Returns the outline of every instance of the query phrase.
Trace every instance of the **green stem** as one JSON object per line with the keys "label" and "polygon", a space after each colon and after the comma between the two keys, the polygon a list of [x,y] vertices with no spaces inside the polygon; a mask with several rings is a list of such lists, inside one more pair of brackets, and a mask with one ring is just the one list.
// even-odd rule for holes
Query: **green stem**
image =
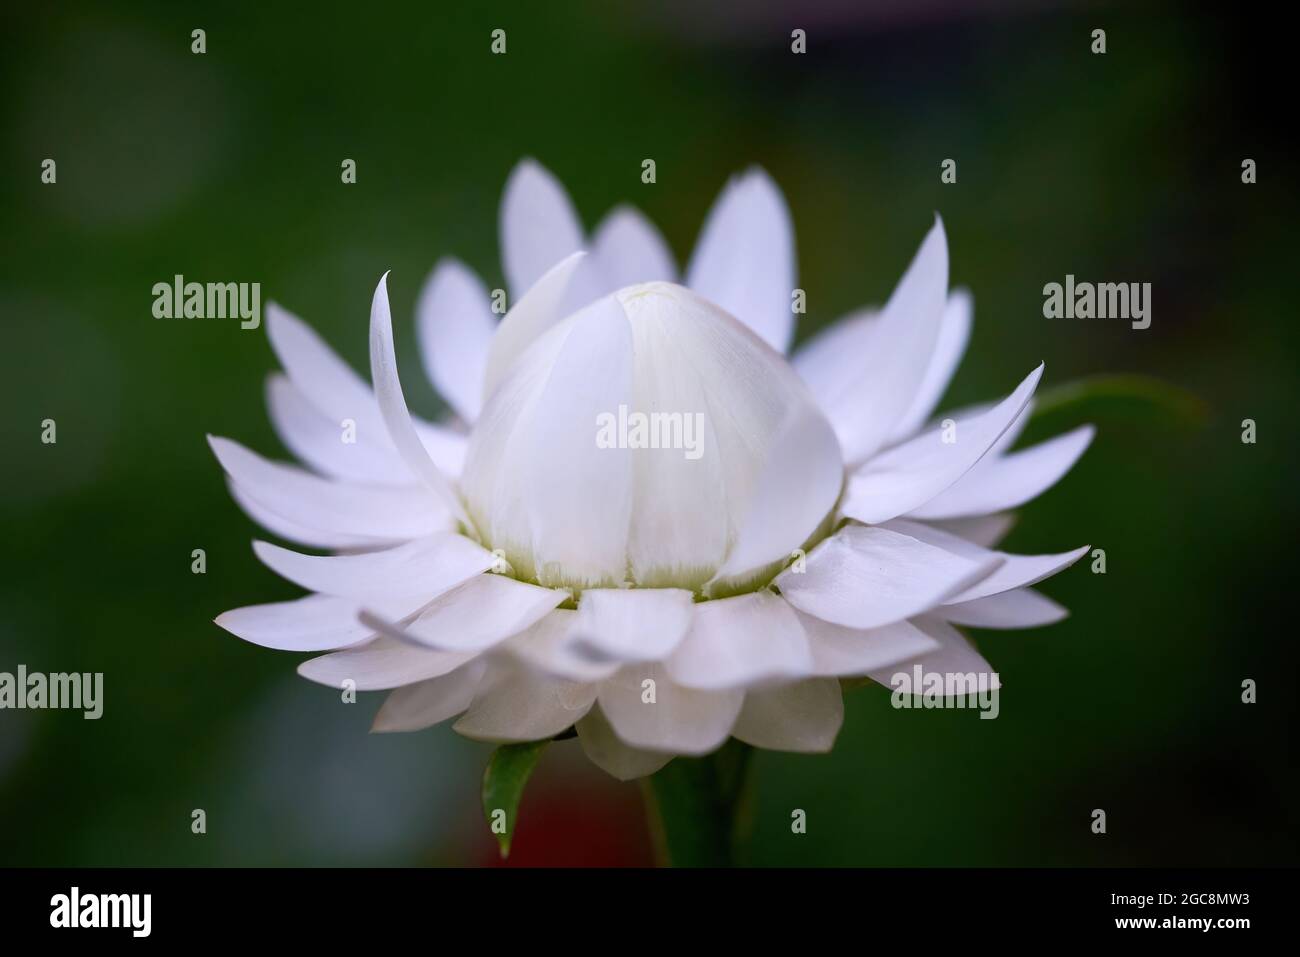
{"label": "green stem", "polygon": [[1082,403],[1098,399],[1133,400],[1150,404],[1190,423],[1199,424],[1207,417],[1206,405],[1200,398],[1190,391],[1154,377],[1135,374],[1106,374],[1092,376],[1066,383],[1040,392],[1035,401],[1033,414],[1035,418],[1057,412]]}
{"label": "green stem", "polygon": [[715,753],[699,758],[678,757],[642,783],[648,815],[662,864],[683,867],[729,867],[738,863],[738,853],[748,836],[752,819],[750,773],[752,747],[732,738]]}

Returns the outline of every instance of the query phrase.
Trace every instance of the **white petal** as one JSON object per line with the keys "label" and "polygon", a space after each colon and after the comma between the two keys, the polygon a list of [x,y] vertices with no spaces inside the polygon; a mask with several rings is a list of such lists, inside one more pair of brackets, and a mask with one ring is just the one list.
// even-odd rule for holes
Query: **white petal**
{"label": "white petal", "polygon": [[935,615],[956,624],[993,629],[1018,629],[1039,627],[1055,623],[1067,617],[1069,611],[1053,600],[1029,588],[1021,588],[962,603],[942,606],[935,610]]}
{"label": "white petal", "polygon": [[[425,609],[409,625],[398,628],[386,624],[378,629],[383,633],[441,650],[454,651],[481,651],[529,628],[568,597],[568,592],[543,588],[495,574],[482,574],[472,578],[442,595]],[[363,618],[379,627],[381,623],[368,615]]]}
{"label": "white petal", "polygon": [[251,643],[272,649],[295,651],[321,651],[347,647],[372,638],[375,632],[357,621],[358,605],[346,599],[321,595],[311,595],[297,600],[248,606],[224,612],[214,620],[218,626]]}
{"label": "white petal", "polygon": [[1002,552],[989,553],[1005,560],[1003,564],[984,580],[976,583],[951,598],[950,603],[955,604],[999,594],[1006,591],[1035,584],[1057,574],[1072,565],[1088,552],[1090,546],[1084,546],[1066,553],[1039,555],[1019,555]]}
{"label": "white petal", "polygon": [[583,230],[573,206],[564,188],[553,175],[534,160],[525,159],[515,167],[506,184],[501,207],[500,222],[503,266],[509,286],[512,301],[517,301],[556,263],[583,247]]}
{"label": "white petal", "polygon": [[846,515],[867,523],[876,524],[918,508],[956,482],[983,457],[1023,410],[1042,374],[1041,364],[1017,388],[1013,393],[992,409],[955,429],[955,441],[945,441],[949,434],[941,425],[873,458],[851,477],[841,510]]}
{"label": "white petal", "polygon": [[659,231],[639,210],[629,206],[620,206],[607,215],[598,227],[592,239],[592,266],[598,271],[601,285],[594,288],[595,295],[603,295],[629,285],[653,281],[676,281],[677,271],[672,254]]}
{"label": "white petal", "polygon": [[601,656],[624,661],[658,660],[672,651],[680,642],[690,627],[693,609],[693,594],[686,589],[587,589],[582,592],[573,631],[578,654],[589,648],[595,658]]}
{"label": "white petal", "polygon": [[287,520],[262,506],[254,500],[227,476],[226,482],[229,493],[242,510],[259,525],[279,537],[304,546],[326,549],[366,549],[394,544],[394,540],[307,527]]}
{"label": "white petal", "polygon": [[476,659],[447,674],[422,682],[397,688],[390,693],[376,715],[371,730],[375,732],[418,731],[442,722],[463,713],[472,702],[486,667],[485,661]]}
{"label": "white petal", "polygon": [[577,683],[552,677],[523,666],[507,662],[494,662],[482,682],[470,708],[454,725],[454,730],[470,739],[495,741],[532,741],[550,738],[570,727],[589,711],[595,699],[597,685]]}
{"label": "white petal", "polygon": [[800,622],[807,636],[814,663],[813,674],[828,677],[859,676],[900,661],[907,660],[939,647],[938,643],[907,621],[900,621],[877,628],[867,629],[854,629],[828,622],[802,612],[797,612]]}
{"label": "white petal", "polygon": [[898,441],[913,435],[932,414],[941,399],[960,363],[969,340],[972,322],[973,301],[968,290],[955,290],[948,296],[937,340],[920,388],[906,414],[900,419],[890,436],[890,441]]}
{"label": "white petal", "polygon": [[992,667],[963,635],[946,622],[927,617],[916,620],[915,624],[941,644],[939,650],[926,653],[918,658],[873,672],[870,676],[873,680],[887,687],[895,687],[894,681],[895,675],[906,674],[911,681],[914,666],[919,663],[923,674],[956,674],[963,675],[988,676],[986,687],[991,690],[997,690],[1001,685],[999,676]]}
{"label": "white petal", "polygon": [[792,608],[781,598],[766,590],[704,602],[697,604],[691,629],[667,662],[668,672],[677,683],[687,687],[703,689],[721,689],[741,687],[776,678],[803,677],[811,674],[813,663],[805,635]]}
{"label": "white petal", "polygon": [[371,389],[342,359],[337,356],[317,333],[303,321],[274,303],[266,305],[267,330],[273,349],[292,381],[309,402],[334,422],[351,419],[358,423],[359,432],[367,431],[366,427],[373,422],[376,434],[382,434]]}
{"label": "white petal", "polygon": [[430,458],[428,451],[417,434],[403,395],[397,370],[385,273],[378,284],[372,300],[370,323],[370,356],[375,395],[390,438],[407,467],[432,490],[450,513],[467,526],[471,524],[451,483]]}
{"label": "white petal", "polygon": [[472,423],[477,419],[481,406],[487,358],[497,324],[490,307],[488,291],[478,276],[457,259],[445,259],[438,264],[424,285],[417,304],[417,330],[425,369],[440,394],[465,422]]}
{"label": "white petal", "polygon": [[1053,439],[1005,456],[988,456],[945,491],[909,514],[919,518],[946,518],[984,514],[1023,505],[1055,484],[1072,468],[1091,442],[1095,430],[1090,426],[1084,426]]}
{"label": "white petal", "polygon": [[1016,523],[1016,515],[1008,513],[996,514],[931,522],[935,527],[986,548],[991,548],[1003,540]]}
{"label": "white petal", "polygon": [[988,550],[933,527],[916,522],[895,520],[888,527],[951,553],[975,562],[998,561],[996,568],[990,575],[946,599],[944,604],[953,604],[975,600],[1013,589],[1032,585],[1063,570],[1087,553],[1089,545],[1065,553],[1027,556]]}
{"label": "white petal", "polygon": [[868,308],[856,311],[835,321],[827,328],[817,334],[796,352],[791,361],[822,409],[829,409],[835,401],[860,378],[866,358],[872,351],[879,309]]}
{"label": "white petal", "polygon": [[873,628],[914,616],[943,603],[991,573],[999,560],[978,561],[962,557],[897,531],[876,527],[847,526],[814,548],[807,558],[804,572],[793,565],[774,580],[786,600],[799,609],[824,620],[854,628]]}
{"label": "white petal", "polygon": [[586,253],[574,252],[558,262],[518,299],[499,324],[490,345],[482,386],[482,401],[486,402],[522,356],[535,341],[569,315],[565,309],[570,286],[577,270],[584,260]]}
{"label": "white petal", "polygon": [[452,532],[442,532],[389,549],[352,555],[306,555],[264,542],[254,542],[254,551],[266,565],[283,577],[312,591],[353,599],[370,607],[382,607],[385,603],[421,597],[426,602],[492,567],[498,559],[495,555],[463,536]]}
{"label": "white petal", "polygon": [[411,422],[416,435],[432,462],[443,474],[453,477],[459,476],[462,469],[468,446],[468,436],[447,426],[426,422],[412,415]]}
{"label": "white petal", "polygon": [[[761,372],[771,351],[730,316],[696,298],[686,302],[687,308],[677,317],[661,297],[646,294],[633,304],[639,320],[634,324],[635,384],[631,410],[642,412],[664,411],[682,413],[683,440],[687,423],[696,424],[695,451],[637,450],[634,456],[634,514],[629,534],[628,557],[633,580],[644,584],[701,586],[723,561],[733,534],[732,521],[749,487],[742,483],[749,468],[757,472],[757,463],[744,458],[769,439],[764,430],[770,426],[749,409],[760,396],[747,383],[775,381]],[[698,579],[688,573],[707,568]],[[672,501],[674,508],[664,509],[659,503]]]}
{"label": "white petal", "polygon": [[794,550],[807,541],[836,503],[843,485],[844,473],[839,446],[833,430],[823,416],[810,406],[794,406],[773,439],[748,510],[728,557],[715,576],[715,581],[742,575],[778,560],[789,558]]}
{"label": "white petal", "polygon": [[684,688],[672,681],[660,664],[648,663],[629,665],[601,684],[599,695],[600,706],[619,738],[634,747],[661,752],[698,755],[712,751],[727,740],[744,700],[744,691],[701,691]]}
{"label": "white petal", "polygon": [[412,473],[385,443],[370,441],[358,430],[354,442],[344,442],[346,432],[342,423],[335,423],[313,406],[287,376],[276,373],[267,379],[266,396],[270,418],[277,434],[294,455],[324,475],[369,484],[392,485],[412,485],[416,480]]}
{"label": "white petal", "polygon": [[472,659],[474,654],[441,652],[417,648],[382,636],[365,645],[311,659],[299,665],[298,673],[307,679],[333,687],[361,691],[391,689],[423,681],[449,673]]}
{"label": "white petal", "polygon": [[[341,429],[346,419],[354,423],[359,444],[385,449],[397,459],[372,389],[333,352],[320,336],[300,319],[273,303],[268,303],[266,309],[267,327],[272,346],[294,386],[308,402],[328,420]],[[438,426],[416,421],[416,429],[436,465],[452,474],[458,474],[464,456],[464,438]]]}
{"label": "white petal", "polygon": [[[980,466],[985,465],[1007,452],[1019,438],[1027,426],[1033,412],[1035,398],[1031,397],[1021,412],[1003,434],[992,446],[989,453],[979,462]],[[995,407],[996,403],[990,403],[985,407],[989,409]]]}
{"label": "white petal", "polygon": [[863,356],[859,373],[848,390],[826,408],[848,462],[861,462],[882,447],[919,394],[938,339],[945,309],[948,275],[948,253],[942,222],[937,217],[934,225],[876,321],[871,334],[872,349]]}
{"label": "white petal", "polygon": [[324,479],[295,467],[268,461],[229,439],[209,436],[209,443],[225,471],[250,500],[294,526],[372,542],[400,542],[427,535],[446,528],[450,525],[448,513],[433,496],[420,487],[367,486]]}
{"label": "white petal", "polygon": [[634,748],[620,741],[599,707],[593,707],[575,726],[585,755],[596,765],[618,779],[625,781],[647,776],[656,772],[672,759],[674,755]]}
{"label": "white petal", "polygon": [[830,752],[843,721],[843,700],[839,682],[834,679],[819,678],[801,681],[776,688],[748,692],[732,733],[738,739],[756,747],[775,750],[808,753]]}
{"label": "white petal", "polygon": [[546,385],[554,358],[565,341],[566,326],[544,336],[515,367],[491,400],[485,404],[474,427],[470,447],[460,485],[481,537],[503,553],[509,552],[509,561],[524,579],[534,580],[533,567],[528,560],[531,556],[531,516],[528,499],[531,489],[531,464],[520,460],[519,448],[523,445],[532,416],[531,411]]}
{"label": "white petal", "polygon": [[526,630],[509,639],[503,647],[531,668],[557,677],[580,682],[597,682],[611,676],[621,666],[620,662],[594,661],[575,647],[573,630],[577,620],[577,612],[566,609],[558,609],[551,612]]}
{"label": "white petal", "polygon": [[778,352],[785,353],[793,333],[792,293],[796,285],[793,229],[785,200],[776,184],[762,170],[754,169],[730,181],[707,216],[688,268],[686,285],[741,320]]}
{"label": "white petal", "polygon": [[[990,448],[982,463],[1004,453],[1014,445],[1027,426],[1034,408],[1034,400],[1032,396],[1022,410]],[[959,436],[966,425],[976,421],[998,406],[998,400],[973,404],[956,410],[951,410],[936,416],[926,427],[931,430],[936,429],[943,420],[951,419],[956,425]]]}
{"label": "white petal", "polygon": [[577,314],[520,442],[523,459],[532,465],[528,495],[533,554],[544,555],[553,566],[535,568],[536,579],[543,584],[578,581],[595,587],[606,583],[607,569],[624,565],[633,494],[633,459],[629,448],[601,448],[597,442],[597,424],[602,414],[612,414],[629,402],[632,388],[632,332],[622,308],[610,297]]}

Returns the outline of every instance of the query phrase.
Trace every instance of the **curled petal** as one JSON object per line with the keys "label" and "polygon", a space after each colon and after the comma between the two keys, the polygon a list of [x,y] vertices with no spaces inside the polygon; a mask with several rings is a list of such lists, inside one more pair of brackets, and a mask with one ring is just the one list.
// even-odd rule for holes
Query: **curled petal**
{"label": "curled petal", "polygon": [[326,480],[295,467],[266,460],[230,439],[209,436],[209,443],[226,472],[244,494],[264,510],[284,520],[289,528],[315,529],[355,543],[395,543],[421,537],[449,527],[450,517],[438,501],[419,487],[370,486]]}
{"label": "curled petal", "polygon": [[1091,443],[1095,431],[1092,426],[1085,426],[1029,448],[1003,456],[988,456],[950,487],[909,514],[918,518],[949,518],[982,514],[1019,507],[1053,486],[1071,469]]}
{"label": "curled petal", "polygon": [[432,490],[451,515],[464,525],[472,527],[456,492],[448,479],[434,463],[417,433],[405,401],[397,371],[391,324],[391,318],[386,286],[387,272],[380,280],[372,300],[370,331],[370,356],[375,395],[390,438],[408,468]]}
{"label": "curled petal", "polygon": [[841,509],[844,514],[863,522],[876,524],[918,508],[952,485],[973,468],[1007,430],[1024,409],[1039,381],[1043,368],[1041,364],[1005,399],[993,408],[956,428],[954,441],[941,425],[879,455],[868,462],[851,477]]}
{"label": "curled petal", "polygon": [[388,696],[374,719],[371,731],[378,732],[418,731],[445,721],[464,712],[472,703],[487,664],[477,659],[441,676],[395,689]]}
{"label": "curled petal", "polygon": [[1027,556],[989,550],[921,523],[899,520],[889,524],[890,528],[939,548],[977,563],[997,562],[991,574],[946,599],[944,605],[971,601],[1034,584],[1067,568],[1088,552],[1088,545],[1065,553]]}
{"label": "curled petal", "polygon": [[874,628],[917,615],[947,601],[990,574],[1000,561],[997,557],[975,559],[958,555],[899,531],[878,527],[847,526],[817,546],[807,557],[804,571],[793,565],[774,580],[784,597],[797,608],[820,619],[853,628]]}

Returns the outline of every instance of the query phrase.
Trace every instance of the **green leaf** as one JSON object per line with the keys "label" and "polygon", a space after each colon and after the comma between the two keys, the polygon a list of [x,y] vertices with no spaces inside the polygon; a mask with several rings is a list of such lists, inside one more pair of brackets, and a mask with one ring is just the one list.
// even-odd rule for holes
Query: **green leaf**
{"label": "green leaf", "polygon": [[1157,408],[1189,424],[1199,425],[1206,419],[1208,412],[1206,404],[1198,396],[1183,388],[1153,377],[1134,374],[1114,374],[1088,377],[1042,391],[1035,400],[1033,415],[1035,419],[1069,409],[1078,405],[1096,400],[1136,401]]}
{"label": "green leaf", "polygon": [[502,858],[508,857],[516,823],[518,808],[527,782],[549,740],[499,746],[493,753],[485,769],[482,786],[482,801],[486,821],[497,838]]}
{"label": "green leaf", "polygon": [[652,829],[662,862],[674,866],[725,867],[735,865],[738,851],[752,824],[752,806],[748,772],[753,748],[732,738],[716,752],[701,758],[678,757],[648,779],[643,779],[643,788]]}

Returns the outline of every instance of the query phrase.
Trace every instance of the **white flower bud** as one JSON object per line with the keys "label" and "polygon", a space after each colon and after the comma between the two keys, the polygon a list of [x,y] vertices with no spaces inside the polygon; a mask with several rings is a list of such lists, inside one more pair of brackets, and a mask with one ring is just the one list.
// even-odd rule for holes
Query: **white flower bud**
{"label": "white flower bud", "polygon": [[[716,576],[740,540],[746,541],[744,567],[726,567],[727,576],[753,572],[757,562],[778,563],[816,531],[839,494],[843,468],[831,428],[790,366],[750,330],[720,308],[680,285],[656,282],[623,288],[570,316],[531,343],[490,398],[474,430],[462,478],[468,509],[487,547],[500,549],[520,576],[550,587],[678,587],[699,591]],[[754,517],[756,503],[790,487],[790,480],[772,482],[772,472],[792,470],[810,501],[802,507]],[[785,461],[791,448],[807,452],[806,461]]]}

